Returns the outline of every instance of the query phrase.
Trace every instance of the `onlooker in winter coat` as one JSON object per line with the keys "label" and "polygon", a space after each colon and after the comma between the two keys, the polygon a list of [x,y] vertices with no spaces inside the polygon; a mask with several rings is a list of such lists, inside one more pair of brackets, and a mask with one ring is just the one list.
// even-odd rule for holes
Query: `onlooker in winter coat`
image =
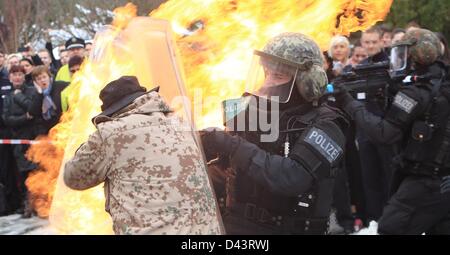
{"label": "onlooker in winter coat", "polygon": [[[373,220],[376,221],[381,217],[383,209],[387,202],[390,196],[389,191],[389,185],[391,181],[393,172],[392,163],[392,158],[394,154],[393,147],[388,145],[382,145],[371,140],[369,136],[364,130],[357,128],[356,136],[361,165],[364,192],[366,197],[366,210],[368,223]],[[361,38],[361,44],[366,50],[369,57],[360,64],[373,64],[381,62],[389,61],[389,57],[384,50],[384,46],[382,38],[382,32],[376,27],[364,31]],[[384,93],[380,92],[379,94],[368,95],[365,101],[367,110],[373,114],[379,116],[384,116],[387,99]]]}
{"label": "onlooker in winter coat", "polygon": [[6,64],[6,54],[0,48],[0,89],[4,86],[8,86],[10,85],[8,72]]}
{"label": "onlooker in winter coat", "polygon": [[333,37],[331,41],[329,51],[328,50],[329,55],[333,60],[333,64],[332,69],[335,76],[339,76],[342,73],[343,69],[348,63],[349,58],[350,54],[350,43],[348,39],[346,37],[337,35],[339,36],[337,36]]}
{"label": "onlooker in winter coat", "polygon": [[64,49],[60,51],[60,56],[59,54],[61,65],[62,66],[67,65],[70,58],[69,56],[69,52],[65,49]]}
{"label": "onlooker in winter coat", "polygon": [[36,129],[38,134],[48,134],[49,130],[58,123],[62,113],[61,104],[61,92],[68,86],[68,82],[56,81],[52,81],[49,69],[45,66],[38,66],[32,71],[32,76],[36,89],[38,93],[33,97],[30,112],[30,114],[34,117]]}
{"label": "onlooker in winter coat", "polygon": [[7,68],[8,72],[10,70],[12,66],[19,65],[20,63],[20,59],[22,58],[20,54],[12,54],[8,55],[6,63]]}
{"label": "onlooker in winter coat", "polygon": [[382,32],[383,47],[386,49],[390,49],[390,48],[392,44],[393,33],[392,29],[386,26],[383,25],[379,27]]}
{"label": "onlooker in winter coat", "polygon": [[354,67],[360,64],[369,57],[366,50],[361,44],[362,43],[358,42],[354,44],[354,45],[351,56],[348,62],[348,65],[343,68],[343,73],[349,72],[352,71],[353,67]]}
{"label": "onlooker in winter coat", "polygon": [[[6,60],[4,52],[3,53],[0,49],[0,114],[2,113],[3,109],[3,102],[5,98],[12,90],[12,86],[9,80],[9,74],[8,70],[6,66]],[[4,129],[3,121],[1,117],[0,120],[0,129]]]}
{"label": "onlooker in winter coat", "polygon": [[33,65],[44,65],[44,64],[38,55],[39,54],[35,54],[32,48],[28,43],[27,45],[23,46],[18,49],[18,52],[21,54],[22,58],[30,59],[32,61]]}
{"label": "onlooker in winter coat", "polygon": [[[346,142],[345,169],[342,171],[348,175],[337,176],[335,186],[336,194],[334,199],[337,201],[341,201],[341,207],[336,206],[337,211],[336,216],[339,224],[343,227],[345,232],[350,232],[355,226],[353,226],[356,220],[360,220],[365,221],[364,189],[363,190],[361,167],[359,155],[355,141],[355,128],[352,124],[346,136],[347,140]],[[351,56],[348,62],[348,65],[344,67],[342,72],[344,73],[352,71],[352,68],[360,64],[364,60],[368,58],[367,50],[362,46],[360,42],[354,44]],[[351,213],[356,217],[354,222],[352,221],[350,225],[351,216],[350,218],[346,203],[348,197],[346,193],[349,193],[350,197],[349,197],[352,207]],[[340,191],[336,189],[340,187]],[[344,183],[343,180],[347,180]],[[346,187],[343,185],[349,185]]]}
{"label": "onlooker in winter coat", "polygon": [[[344,233],[348,234],[354,231],[353,226],[354,221],[351,209],[351,204],[347,170],[345,166],[336,177],[335,182],[333,200],[333,206],[336,210],[336,216],[337,222],[343,229]],[[329,78],[340,76],[345,71],[344,68],[349,64],[350,48],[350,42],[346,37],[338,35],[332,38],[328,52],[333,61],[332,70],[333,75],[330,75]]]}
{"label": "onlooker in winter coat", "polygon": [[49,68],[51,74],[54,76],[56,75],[58,69],[57,64],[55,64],[51,53],[46,49],[43,49],[38,52],[38,55],[46,67]]}
{"label": "onlooker in winter coat", "polygon": [[398,42],[402,40],[404,35],[406,34],[406,30],[399,28],[398,28],[393,31],[392,45],[393,45]]}
{"label": "onlooker in winter coat", "polygon": [[21,65],[24,69],[26,74],[25,77],[25,85],[28,86],[33,86],[33,82],[31,74],[34,69],[35,65],[33,61],[29,59],[25,58],[24,57],[21,61],[20,59],[20,67]]}
{"label": "onlooker in winter coat", "polygon": [[[25,85],[25,71],[23,67],[19,66],[13,66],[10,70],[9,77],[14,89],[12,93],[5,98],[2,117],[5,125],[11,129],[12,138],[17,139],[26,139],[33,140],[36,136],[33,118],[29,113],[33,96],[35,97],[36,89]],[[21,179],[20,181],[24,203],[24,217],[30,217],[32,211],[29,206],[25,181],[29,173],[36,168],[36,165],[25,158],[25,154],[29,146],[24,144],[14,145],[13,152]]]}
{"label": "onlooker in winter coat", "polygon": [[349,62],[352,67],[356,67],[355,66],[360,64],[362,61],[368,58],[368,55],[366,49],[363,47],[362,46],[360,42],[356,42],[358,43],[355,43],[351,57]]}
{"label": "onlooker in winter coat", "polygon": [[[19,200],[16,182],[16,174],[12,152],[12,147],[9,145],[0,144],[0,215],[7,215],[17,209]],[[9,77],[6,65],[6,57],[4,52],[0,50],[0,115],[3,110],[3,100],[12,92],[12,86],[9,80]],[[1,117],[0,118],[0,139],[10,139],[11,137],[10,130],[5,126]]]}
{"label": "onlooker in winter coat", "polygon": [[368,64],[377,63],[390,60],[388,54],[384,50],[384,43],[382,39],[382,32],[376,26],[367,30],[362,34],[361,39],[361,45],[365,48],[367,53],[369,57],[361,62],[361,64]]}

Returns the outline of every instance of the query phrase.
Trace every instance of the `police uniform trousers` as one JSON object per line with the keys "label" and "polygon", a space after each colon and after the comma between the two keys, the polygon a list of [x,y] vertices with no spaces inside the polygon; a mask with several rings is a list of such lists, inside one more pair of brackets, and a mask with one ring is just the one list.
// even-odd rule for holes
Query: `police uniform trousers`
{"label": "police uniform trousers", "polygon": [[335,180],[335,185],[333,195],[333,206],[336,210],[336,218],[339,225],[345,229],[349,230],[353,229],[354,219],[351,210],[351,204],[349,187],[348,182],[348,178],[346,168],[342,168],[339,172]]}
{"label": "police uniform trousers", "polygon": [[380,234],[401,235],[419,235],[424,233],[431,234],[441,234],[450,235],[450,193],[442,194],[440,192],[441,177],[433,176],[407,176],[401,183],[397,191],[389,201],[387,206],[384,209],[382,217],[380,218],[378,231]]}
{"label": "police uniform trousers", "polygon": [[361,162],[362,180],[364,189],[367,221],[369,222],[373,220],[377,221],[382,214],[383,208],[386,204],[389,198],[389,189],[392,177],[392,160],[393,152],[392,147],[373,143],[362,130],[358,130],[357,137],[359,154]]}

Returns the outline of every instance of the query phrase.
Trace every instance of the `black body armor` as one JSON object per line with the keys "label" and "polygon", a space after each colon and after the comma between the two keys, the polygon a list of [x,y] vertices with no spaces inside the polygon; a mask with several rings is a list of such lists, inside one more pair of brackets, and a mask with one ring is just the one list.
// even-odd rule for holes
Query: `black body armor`
{"label": "black body armor", "polygon": [[[312,185],[304,193],[293,195],[288,195],[275,192],[265,185],[258,182],[244,171],[233,170],[234,176],[229,177],[227,183],[227,208],[232,211],[258,224],[274,226],[280,228],[282,233],[291,234],[326,234],[333,195],[334,180],[341,160],[336,160],[332,165],[322,164],[323,158],[319,158],[306,144],[299,145],[298,141],[302,139],[307,142],[308,135],[314,137],[315,129],[310,128],[319,123],[335,123],[333,127],[325,125],[317,132],[317,136],[321,135],[331,140],[326,133],[340,132],[348,127],[348,123],[339,111],[326,105],[315,107],[310,103],[298,106],[282,106],[280,110],[279,123],[279,137],[274,143],[262,143],[260,137],[265,132],[257,131],[237,131],[236,134],[270,154],[292,159],[303,167],[297,171],[308,171],[313,177]],[[345,147],[342,143],[336,144],[322,142],[321,146],[327,149],[323,152],[330,151],[329,155],[325,154],[331,162],[334,154],[342,156],[343,151],[333,151],[333,148]],[[239,114],[248,114],[248,109]],[[319,134],[322,129],[325,134]]]}

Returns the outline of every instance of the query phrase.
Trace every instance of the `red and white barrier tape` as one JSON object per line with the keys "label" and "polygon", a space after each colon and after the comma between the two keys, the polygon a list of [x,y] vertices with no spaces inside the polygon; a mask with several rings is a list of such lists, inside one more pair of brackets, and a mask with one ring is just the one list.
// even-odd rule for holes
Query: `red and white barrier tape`
{"label": "red and white barrier tape", "polygon": [[0,139],[0,144],[16,145],[25,144],[37,144],[41,142],[39,141],[31,140],[17,139]]}

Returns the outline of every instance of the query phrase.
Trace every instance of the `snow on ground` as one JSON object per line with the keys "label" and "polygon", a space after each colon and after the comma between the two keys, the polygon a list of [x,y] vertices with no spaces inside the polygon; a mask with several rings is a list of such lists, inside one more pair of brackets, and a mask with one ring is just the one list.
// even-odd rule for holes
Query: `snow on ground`
{"label": "snow on ground", "polygon": [[10,215],[11,216],[0,217],[0,235],[48,235],[55,234],[55,232],[51,230],[48,219],[43,219],[36,217],[26,219],[22,218],[20,214]]}
{"label": "snow on ground", "polygon": [[[337,222],[335,211],[333,210],[330,216],[329,229],[329,233],[332,235],[340,235],[342,234],[344,230],[343,229]],[[367,228],[362,229],[357,232],[356,232],[351,235],[378,235],[378,226],[377,222],[374,221],[370,222],[369,227]]]}
{"label": "snow on ground", "polygon": [[366,228],[362,229],[358,232],[353,235],[378,235],[378,231],[377,233],[378,227],[378,223],[374,221],[370,222],[370,223],[368,228]]}
{"label": "snow on ground", "polygon": [[[51,228],[48,220],[34,217],[27,219],[22,219],[20,214],[10,215],[11,216],[0,217],[0,235],[54,235],[58,233],[55,230]],[[361,230],[353,235],[377,235],[378,224],[372,220],[369,227]],[[342,232],[342,228],[336,223],[336,217],[332,214],[330,221],[330,230],[331,234],[338,234]]]}

